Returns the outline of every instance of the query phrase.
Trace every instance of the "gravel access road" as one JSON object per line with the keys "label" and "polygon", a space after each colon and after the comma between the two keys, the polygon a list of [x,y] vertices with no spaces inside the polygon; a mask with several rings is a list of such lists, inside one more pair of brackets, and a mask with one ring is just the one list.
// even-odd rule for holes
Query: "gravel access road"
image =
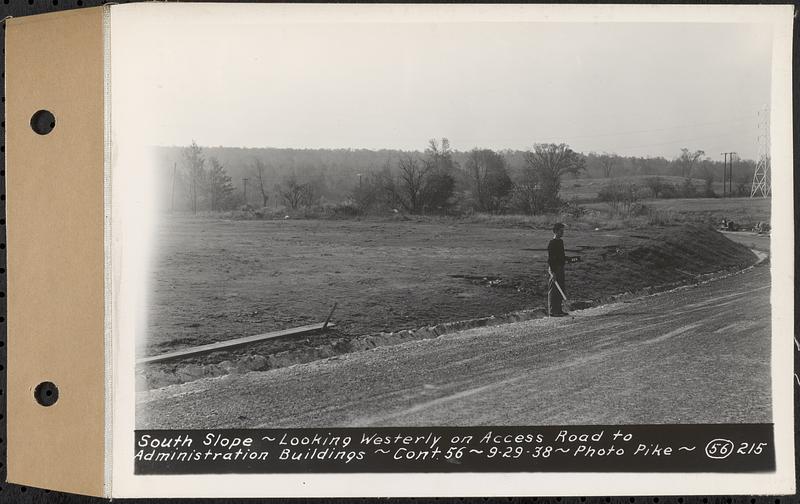
{"label": "gravel access road", "polygon": [[170,428],[503,425],[770,422],[770,275],[768,262],[729,277],[665,293],[578,311],[565,318],[541,319],[465,331],[436,338],[377,348],[286,368],[196,381],[141,393],[138,398],[137,428]]}

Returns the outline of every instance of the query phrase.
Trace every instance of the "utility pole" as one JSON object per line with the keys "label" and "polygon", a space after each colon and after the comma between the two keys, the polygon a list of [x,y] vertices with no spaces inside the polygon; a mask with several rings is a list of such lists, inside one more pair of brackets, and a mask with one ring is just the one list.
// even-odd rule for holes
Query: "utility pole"
{"label": "utility pole", "polygon": [[723,152],[725,153],[720,153],[725,156],[724,157],[723,172],[723,198],[727,197],[726,196],[726,188],[727,162],[727,152]]}
{"label": "utility pole", "polygon": [[[723,171],[723,197],[725,197],[726,189],[726,172],[727,174],[727,194],[731,197],[733,196],[732,191],[732,182],[733,174],[732,170],[734,157],[737,154],[734,152],[724,152],[720,154],[725,156],[724,166]],[[730,157],[730,161],[728,164],[728,157]]]}
{"label": "utility pole", "polygon": [[248,178],[246,177],[243,178],[243,182],[244,188],[243,187],[244,196],[244,200],[245,206],[247,203],[247,186]]}

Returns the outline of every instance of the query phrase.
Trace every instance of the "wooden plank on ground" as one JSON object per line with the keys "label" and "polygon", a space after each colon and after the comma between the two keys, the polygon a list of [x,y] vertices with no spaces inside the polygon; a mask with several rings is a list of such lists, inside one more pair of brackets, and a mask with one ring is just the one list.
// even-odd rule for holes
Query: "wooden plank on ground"
{"label": "wooden plank on ground", "polygon": [[[324,328],[324,322],[310,325],[278,331],[219,342],[189,348],[154,356],[146,357],[137,360],[137,364],[142,364],[159,362],[181,358],[192,357],[217,351],[223,350],[227,350],[270,339],[285,336],[299,335],[320,330]],[[331,328],[334,324],[328,324]]]}

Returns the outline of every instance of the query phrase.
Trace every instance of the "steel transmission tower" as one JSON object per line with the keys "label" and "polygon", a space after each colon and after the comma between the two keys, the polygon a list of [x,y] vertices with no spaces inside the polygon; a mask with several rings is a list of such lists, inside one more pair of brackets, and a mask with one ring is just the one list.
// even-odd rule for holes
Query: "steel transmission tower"
{"label": "steel transmission tower", "polygon": [[751,194],[751,198],[758,196],[763,197],[769,197],[771,193],[771,187],[769,173],[770,158],[769,153],[769,117],[768,108],[766,107],[758,112],[758,159],[752,182]]}

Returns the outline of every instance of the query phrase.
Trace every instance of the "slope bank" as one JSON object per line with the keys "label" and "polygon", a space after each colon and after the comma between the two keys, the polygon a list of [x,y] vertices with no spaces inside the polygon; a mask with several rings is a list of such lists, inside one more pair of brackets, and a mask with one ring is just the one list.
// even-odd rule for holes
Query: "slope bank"
{"label": "slope bank", "polygon": [[[155,301],[149,319],[150,340],[141,349],[141,355],[152,355],[180,348],[317,322],[334,301],[340,304],[334,316],[336,330],[299,339],[275,340],[236,351],[140,368],[144,389],[239,371],[270,369],[413,338],[430,337],[459,328],[542,316],[546,292],[546,247],[551,234],[544,230],[487,227],[469,223],[433,223],[349,221],[296,221],[292,222],[177,219],[162,229],[165,244],[155,270]],[[583,262],[568,265],[566,290],[577,307],[600,303],[619,293],[665,289],[696,281],[699,276],[745,268],[757,260],[749,248],[733,242],[711,228],[694,224],[612,231],[568,230],[565,239],[569,255],[581,255]]]}

